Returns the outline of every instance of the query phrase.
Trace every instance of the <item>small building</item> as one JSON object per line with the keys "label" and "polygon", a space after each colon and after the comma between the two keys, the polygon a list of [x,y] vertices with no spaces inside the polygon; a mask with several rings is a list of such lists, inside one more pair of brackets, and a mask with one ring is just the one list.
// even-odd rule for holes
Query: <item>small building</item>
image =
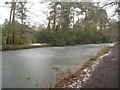
{"label": "small building", "polygon": [[34,39],[34,32],[36,31],[27,25],[23,25],[23,29],[21,30],[21,26],[22,28],[21,24],[17,23],[15,26],[16,34],[16,38],[20,38],[21,31],[22,31],[22,42],[20,43],[24,44],[33,43]]}

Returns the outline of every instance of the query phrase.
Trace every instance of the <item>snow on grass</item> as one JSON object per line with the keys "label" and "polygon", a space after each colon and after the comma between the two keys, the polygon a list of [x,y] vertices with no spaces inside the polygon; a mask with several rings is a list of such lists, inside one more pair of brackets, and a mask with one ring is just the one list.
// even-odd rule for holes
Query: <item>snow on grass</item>
{"label": "snow on grass", "polygon": [[45,43],[35,43],[33,44],[28,44],[30,45],[34,45],[32,46],[36,45],[34,46],[41,45],[48,45]]}

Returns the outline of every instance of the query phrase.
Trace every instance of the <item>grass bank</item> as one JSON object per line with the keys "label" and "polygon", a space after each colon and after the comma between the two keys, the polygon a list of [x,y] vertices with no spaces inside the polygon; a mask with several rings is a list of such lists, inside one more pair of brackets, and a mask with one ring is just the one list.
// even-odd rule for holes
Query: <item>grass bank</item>
{"label": "grass bank", "polygon": [[2,46],[2,51],[9,50],[13,50],[26,49],[34,48],[47,47],[52,46],[49,44],[45,45],[8,45]]}
{"label": "grass bank", "polygon": [[[63,86],[67,86],[70,85],[70,81],[69,83],[70,80],[74,80],[75,77],[80,76],[82,71],[87,68],[91,68],[90,67],[94,62],[95,60],[96,62],[96,59],[106,53],[108,53],[108,50],[109,52],[112,47],[113,49],[113,47],[118,45],[118,43],[115,43],[117,44],[113,44],[115,45],[111,47],[106,47],[100,50],[96,55],[96,56],[91,57],[88,61],[87,60],[83,66],[82,64],[82,67],[74,73],[64,77],[59,81],[52,86],[50,87],[53,88],[62,88]],[[63,88],[68,88],[69,87],[65,87]]]}

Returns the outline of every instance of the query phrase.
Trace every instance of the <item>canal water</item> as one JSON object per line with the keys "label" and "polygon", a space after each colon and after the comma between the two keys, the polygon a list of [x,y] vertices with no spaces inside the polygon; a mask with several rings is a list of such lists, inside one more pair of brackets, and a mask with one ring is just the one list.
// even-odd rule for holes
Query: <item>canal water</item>
{"label": "canal water", "polygon": [[108,46],[112,46],[114,44],[112,43],[106,43],[102,44],[95,44],[77,45],[73,46],[55,47],[47,47],[41,48],[25,49],[21,50],[5,51],[2,52],[2,88],[42,88],[45,86],[42,84],[50,82],[53,83],[56,81],[56,74],[62,72],[63,72],[67,73],[68,71],[73,73],[78,69],[92,56],[93,56],[101,49]]}

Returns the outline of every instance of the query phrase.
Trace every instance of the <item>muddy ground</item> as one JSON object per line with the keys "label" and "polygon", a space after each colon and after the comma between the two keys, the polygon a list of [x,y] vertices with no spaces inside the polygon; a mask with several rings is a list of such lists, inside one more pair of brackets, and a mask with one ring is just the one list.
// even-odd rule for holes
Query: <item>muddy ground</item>
{"label": "muddy ground", "polygon": [[118,48],[120,52],[120,45],[118,46],[117,46],[111,49],[111,53],[108,55],[102,58],[103,59],[100,63],[95,69],[92,75],[85,85],[84,84],[83,88],[118,88],[118,60],[119,60],[118,56],[119,58],[118,53]]}

